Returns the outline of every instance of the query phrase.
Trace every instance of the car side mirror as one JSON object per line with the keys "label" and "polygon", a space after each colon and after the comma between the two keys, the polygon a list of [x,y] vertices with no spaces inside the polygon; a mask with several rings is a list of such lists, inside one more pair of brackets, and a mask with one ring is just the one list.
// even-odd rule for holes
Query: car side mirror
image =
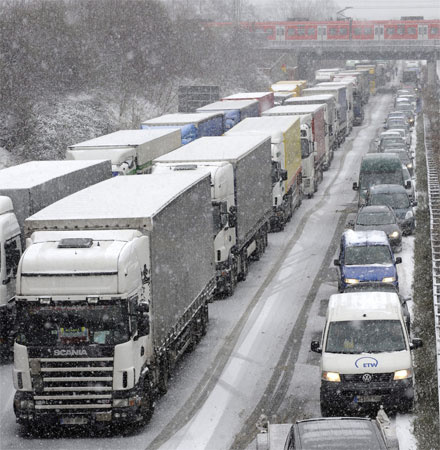
{"label": "car side mirror", "polygon": [[423,342],[422,339],[418,338],[413,338],[410,345],[411,350],[418,349],[416,348],[421,348],[423,346]]}
{"label": "car side mirror", "polygon": [[280,170],[280,177],[282,181],[286,181],[288,178],[288,174],[287,170],[282,170],[284,169]]}
{"label": "car side mirror", "polygon": [[234,227],[237,225],[237,209],[235,206],[231,206],[229,210],[229,217],[228,219],[229,227],[233,228]]}
{"label": "car side mirror", "polygon": [[341,264],[339,259],[334,259],[334,265],[336,266],[340,266]]}
{"label": "car side mirror", "polygon": [[405,188],[411,188],[411,180],[407,180],[405,184]]}
{"label": "car side mirror", "polygon": [[353,190],[357,191],[359,188],[358,183],[356,182],[354,182],[352,188]]}
{"label": "car side mirror", "polygon": [[311,351],[318,353],[322,353],[322,348],[320,348],[320,344],[319,341],[312,341],[311,344]]}
{"label": "car side mirror", "polygon": [[349,220],[346,225],[347,228],[354,229],[355,225],[355,221],[353,220]]}
{"label": "car side mirror", "polygon": [[412,201],[411,204],[413,206],[417,206],[418,202],[416,201]]}
{"label": "car side mirror", "polygon": [[396,257],[395,264],[399,264],[402,263],[402,258],[400,257]]}

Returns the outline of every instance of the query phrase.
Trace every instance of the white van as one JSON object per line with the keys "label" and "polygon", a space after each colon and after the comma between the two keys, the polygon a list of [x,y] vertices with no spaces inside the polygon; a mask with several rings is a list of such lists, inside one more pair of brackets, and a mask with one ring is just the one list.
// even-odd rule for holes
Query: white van
{"label": "white van", "polygon": [[423,346],[420,339],[409,339],[400,302],[397,294],[388,292],[357,292],[331,295],[329,302],[326,323],[323,333],[322,348],[317,340],[311,342],[311,351],[322,353],[321,364],[321,379],[320,398],[322,415],[337,415],[346,410],[358,410],[373,406],[383,405],[386,410],[397,408],[402,411],[412,410],[414,394],[411,350]]}

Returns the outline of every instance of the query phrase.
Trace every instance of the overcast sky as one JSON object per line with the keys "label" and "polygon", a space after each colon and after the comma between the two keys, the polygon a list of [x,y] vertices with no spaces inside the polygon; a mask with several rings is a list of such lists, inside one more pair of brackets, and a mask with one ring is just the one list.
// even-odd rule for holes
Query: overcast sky
{"label": "overcast sky", "polygon": [[[401,16],[424,16],[425,19],[440,19],[440,0],[334,0],[342,9],[349,6],[353,8],[344,12],[345,16],[360,19],[400,19]],[[271,0],[247,0],[254,5],[271,5]]]}

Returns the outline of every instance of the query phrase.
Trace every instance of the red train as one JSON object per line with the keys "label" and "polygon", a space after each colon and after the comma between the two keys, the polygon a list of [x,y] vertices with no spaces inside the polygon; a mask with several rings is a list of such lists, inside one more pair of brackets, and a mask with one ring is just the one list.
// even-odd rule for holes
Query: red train
{"label": "red train", "polygon": [[[440,39],[440,20],[394,20],[372,21],[348,21],[322,21],[318,22],[312,21],[258,22],[240,22],[240,26],[268,40],[275,41],[293,41],[354,40],[428,40]],[[217,28],[231,27],[236,24],[229,22],[212,22],[207,25]]]}

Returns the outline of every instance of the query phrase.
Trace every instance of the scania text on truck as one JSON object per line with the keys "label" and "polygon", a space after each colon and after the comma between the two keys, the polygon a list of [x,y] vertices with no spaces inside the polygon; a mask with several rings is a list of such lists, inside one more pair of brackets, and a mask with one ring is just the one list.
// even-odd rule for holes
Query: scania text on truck
{"label": "scania text on truck", "polygon": [[208,112],[204,113],[178,113],[168,114],[145,121],[141,123],[141,129],[162,128],[170,128],[179,127],[181,131],[181,143],[184,145],[198,138],[205,136],[218,136],[223,134],[223,114],[219,112]]}
{"label": "scania text on truck", "polygon": [[248,118],[226,133],[226,135],[249,134],[271,134],[272,168],[272,182],[273,214],[270,221],[272,230],[283,230],[285,225],[291,218],[294,210],[302,203],[302,177],[300,121],[300,117],[272,116],[255,118]]}
{"label": "scania text on truck", "polygon": [[173,129],[121,130],[70,146],[66,153],[66,160],[83,160],[110,159],[112,164],[112,176],[148,173],[151,168],[151,164],[153,159],[163,154],[173,150],[181,146],[181,137],[180,128]]}
{"label": "scania text on truck", "polygon": [[246,136],[235,135],[218,137],[205,137],[154,160],[153,173],[191,171],[211,174],[211,198],[213,209],[214,222],[213,235],[214,239],[213,260],[216,266],[217,293],[232,295],[238,280],[246,279],[250,260],[259,258],[266,248],[267,242],[267,235],[270,225],[269,221],[272,214],[272,184],[271,141],[269,136],[253,135]]}
{"label": "scania text on truck", "polygon": [[24,248],[24,221],[28,217],[54,202],[79,190],[111,177],[111,166],[109,161],[33,161],[0,170],[0,273],[1,277],[0,290],[0,353],[7,355],[12,347],[12,341],[14,318],[15,277],[19,260]]}
{"label": "scania text on truck", "polygon": [[17,273],[17,313],[19,324],[14,350],[14,409],[18,423],[31,426],[44,424],[67,425],[120,424],[127,425],[148,420],[153,412],[156,396],[166,392],[169,375],[181,355],[195,345],[205,333],[208,321],[208,304],[212,299],[215,283],[212,236],[213,227],[210,194],[210,179],[207,174],[187,173],[117,177],[104,181],[59,201],[26,220],[28,246],[20,261]]}

